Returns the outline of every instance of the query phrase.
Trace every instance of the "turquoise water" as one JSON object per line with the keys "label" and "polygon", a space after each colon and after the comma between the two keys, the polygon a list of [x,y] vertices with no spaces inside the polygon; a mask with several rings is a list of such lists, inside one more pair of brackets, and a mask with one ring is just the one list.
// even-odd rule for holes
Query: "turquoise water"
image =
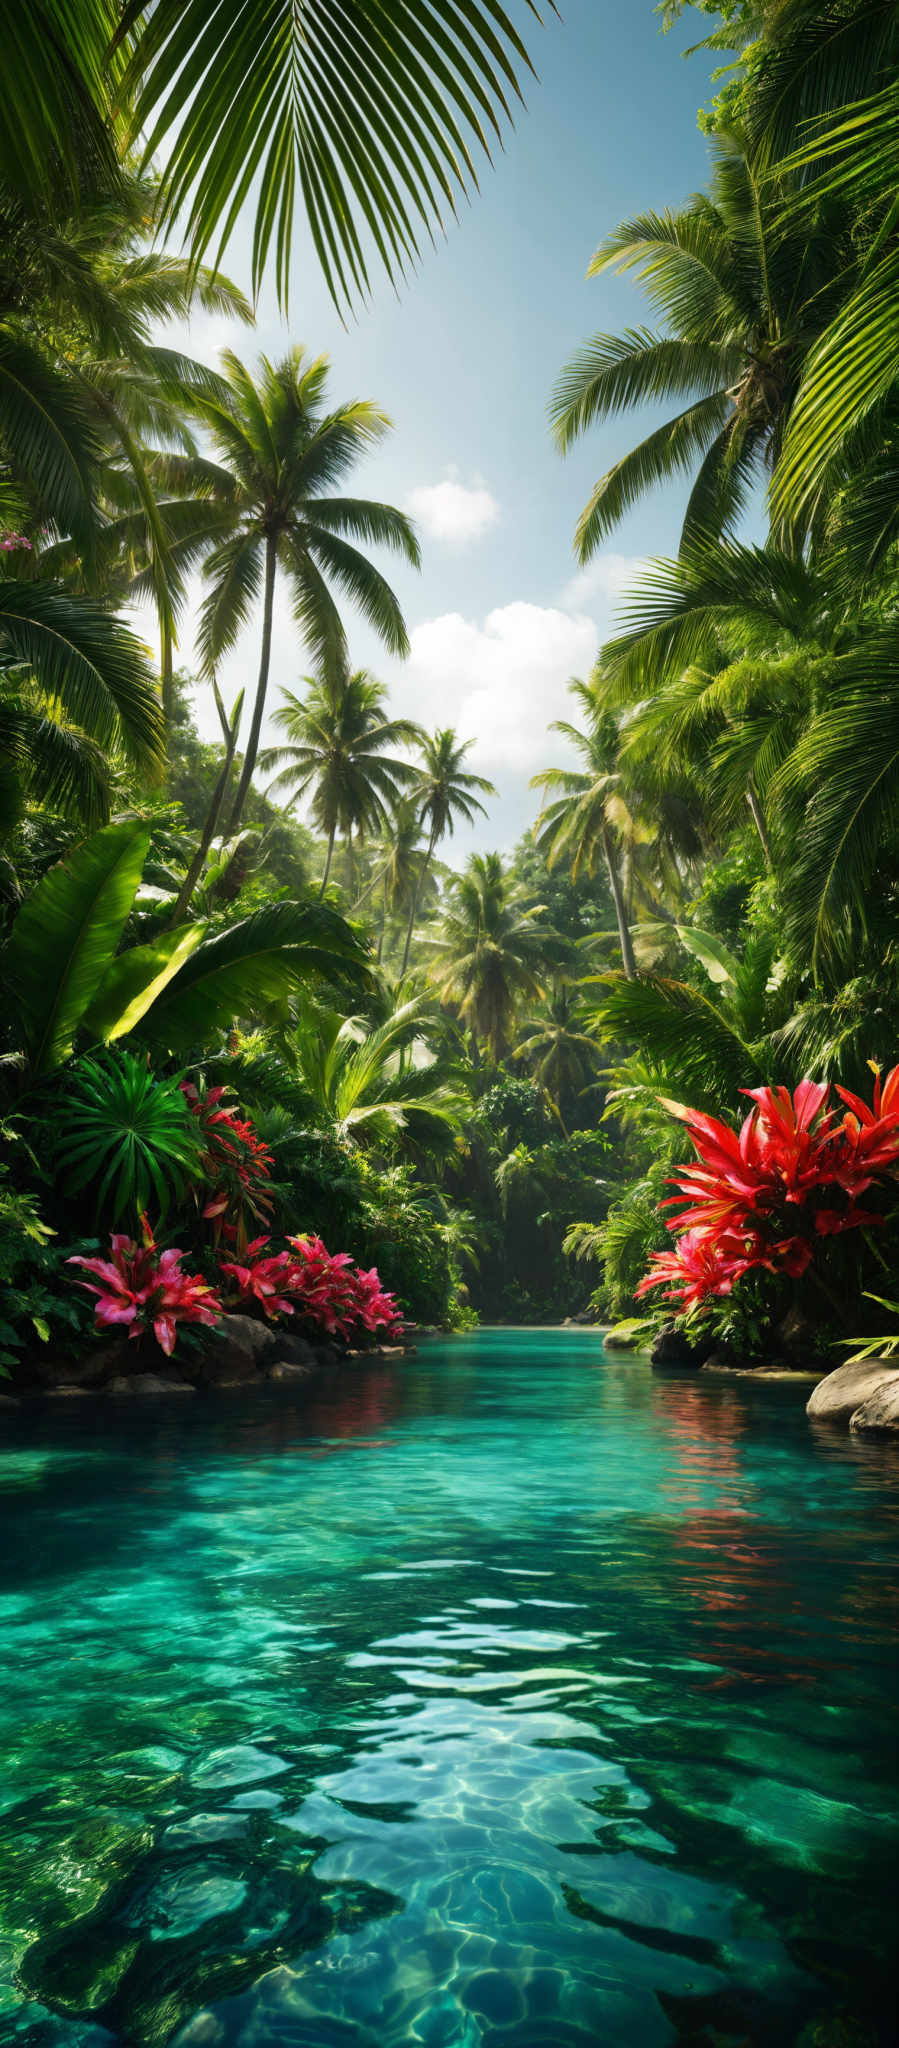
{"label": "turquoise water", "polygon": [[310,1408],[284,1392],[137,1409],[79,1403],[1,1425],[0,2040],[40,2048],[176,2043],[184,2048],[739,2048],[892,2043],[897,1821],[893,1588],[899,1536],[899,1453],[811,1428],[795,1386],[652,1376],[643,1361],[605,1355],[592,1332],[488,1332],[360,1371]]}

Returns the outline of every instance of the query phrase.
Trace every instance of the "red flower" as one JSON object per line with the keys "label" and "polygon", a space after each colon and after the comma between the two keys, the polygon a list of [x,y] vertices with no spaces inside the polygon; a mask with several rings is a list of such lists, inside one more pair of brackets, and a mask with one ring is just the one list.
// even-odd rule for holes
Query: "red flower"
{"label": "red flower", "polygon": [[664,1105],[688,1127],[699,1161],[684,1167],[672,1181],[678,1192],[661,1205],[674,1210],[667,1227],[679,1237],[676,1251],[654,1255],[653,1269],[636,1290],[639,1297],[667,1283],[670,1299],[680,1299],[684,1310],[731,1290],[737,1278],[754,1266],[800,1278],[813,1261],[815,1240],[880,1223],[884,1219],[862,1205],[859,1198],[878,1180],[899,1170],[899,1066],[882,1083],[876,1069],[873,1109],[841,1087],[836,1091],[850,1112],[840,1120],[838,1111],[828,1106],[829,1086],[804,1080],[792,1094],[782,1085],[744,1091],[755,1105],[737,1133],[720,1120],[669,1101]]}
{"label": "red flower", "polygon": [[139,1245],[121,1234],[111,1236],[111,1259],[72,1257],[66,1263],[78,1265],[96,1276],[100,1284],[77,1282],[97,1297],[94,1318],[99,1329],[127,1325],[129,1338],[137,1339],[151,1327],[158,1343],[168,1357],[174,1349],[178,1323],[216,1324],[222,1312],[220,1300],[201,1276],[181,1273],[182,1251],[172,1248],[159,1254],[148,1225],[143,1221],[143,1242]]}
{"label": "red flower", "polygon": [[285,1291],[289,1283],[291,1261],[287,1251],[264,1257],[258,1256],[271,1241],[263,1236],[247,1245],[244,1262],[220,1261],[220,1271],[234,1280],[240,1300],[257,1302],[268,1318],[281,1313],[292,1315],[294,1311]]}

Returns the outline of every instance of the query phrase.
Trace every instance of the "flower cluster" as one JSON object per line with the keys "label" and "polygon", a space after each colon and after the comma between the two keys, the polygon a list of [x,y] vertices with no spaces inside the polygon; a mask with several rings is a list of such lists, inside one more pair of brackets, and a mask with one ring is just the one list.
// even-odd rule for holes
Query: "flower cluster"
{"label": "flower cluster", "polygon": [[32,551],[32,543],[25,535],[9,532],[0,539],[0,551],[8,552],[20,549]]}
{"label": "flower cluster", "polygon": [[137,1339],[151,1329],[165,1355],[172,1355],[179,1323],[216,1324],[222,1313],[221,1302],[201,1276],[181,1272],[182,1251],[174,1248],[160,1252],[144,1219],[140,1245],[122,1234],[110,1237],[110,1259],[73,1257],[66,1263],[82,1267],[97,1279],[78,1283],[96,1296],[95,1319],[97,1327],[104,1330],[117,1325],[128,1326],[128,1338]]}
{"label": "flower cluster", "polygon": [[182,1091],[199,1126],[202,1146],[201,1164],[209,1192],[201,1214],[213,1223],[216,1241],[221,1235],[245,1241],[247,1216],[266,1224],[273,1206],[268,1186],[274,1159],[270,1149],[258,1135],[251,1121],[235,1109],[220,1106],[227,1091],[221,1086],[202,1091],[193,1083],[181,1082]]}
{"label": "flower cluster", "polygon": [[330,1254],[319,1237],[299,1235],[288,1239],[289,1250],[273,1253],[268,1250],[270,1239],[261,1238],[248,1245],[242,1260],[221,1260],[221,1272],[234,1283],[239,1300],[259,1306],[267,1316],[296,1313],[314,1329],[349,1339],[362,1332],[399,1336],[403,1323],[395,1298],[383,1289],[377,1271],[357,1268],[348,1253]]}
{"label": "flower cluster", "polygon": [[882,1083],[877,1073],[872,1108],[844,1088],[836,1088],[847,1113],[829,1105],[829,1086],[803,1081],[792,1096],[784,1086],[743,1091],[755,1104],[737,1133],[716,1119],[668,1101],[665,1106],[686,1125],[700,1162],[686,1166],[672,1181],[679,1192],[664,1205],[678,1210],[667,1224],[678,1240],[674,1250],[653,1255],[652,1269],[636,1288],[638,1298],[659,1287],[686,1312],[731,1292],[736,1281],[754,1267],[799,1278],[812,1263],[817,1240],[883,1221],[861,1198],[899,1166],[899,1066]]}

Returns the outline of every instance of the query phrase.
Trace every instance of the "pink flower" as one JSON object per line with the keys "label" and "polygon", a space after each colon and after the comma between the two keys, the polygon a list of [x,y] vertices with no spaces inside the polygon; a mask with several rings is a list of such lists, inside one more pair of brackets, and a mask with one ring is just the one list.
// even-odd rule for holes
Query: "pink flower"
{"label": "pink flower", "polygon": [[137,1339],[151,1328],[163,1352],[169,1357],[174,1349],[178,1323],[216,1324],[222,1312],[219,1299],[200,1274],[188,1275],[181,1272],[182,1251],[172,1248],[159,1254],[148,1225],[143,1221],[143,1241],[140,1245],[120,1233],[110,1237],[111,1259],[74,1257],[67,1261],[94,1275],[96,1281],[77,1282],[96,1296],[95,1321],[99,1329],[128,1325],[130,1338]]}

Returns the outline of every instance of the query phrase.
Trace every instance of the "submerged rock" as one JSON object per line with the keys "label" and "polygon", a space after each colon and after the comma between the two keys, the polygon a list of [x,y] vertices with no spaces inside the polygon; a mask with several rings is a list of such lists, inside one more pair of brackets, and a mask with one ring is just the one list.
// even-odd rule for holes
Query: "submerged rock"
{"label": "submerged rock", "polygon": [[886,1386],[899,1382],[899,1366],[893,1361],[873,1358],[845,1363],[822,1379],[811,1394],[806,1411],[811,1418],[846,1422]]}
{"label": "submerged rock", "polygon": [[888,1380],[884,1380],[877,1391],[850,1416],[850,1427],[852,1431],[861,1433],[870,1432],[899,1431],[899,1370]]}
{"label": "submerged rock", "polygon": [[110,1395],[116,1396],[125,1395],[129,1396],[184,1395],[195,1393],[195,1388],[185,1380],[152,1373],[119,1375],[110,1382],[107,1390]]}
{"label": "submerged rock", "polygon": [[315,1370],[313,1365],[287,1360],[279,1360],[269,1369],[268,1378],[277,1384],[302,1384],[313,1378]]}

